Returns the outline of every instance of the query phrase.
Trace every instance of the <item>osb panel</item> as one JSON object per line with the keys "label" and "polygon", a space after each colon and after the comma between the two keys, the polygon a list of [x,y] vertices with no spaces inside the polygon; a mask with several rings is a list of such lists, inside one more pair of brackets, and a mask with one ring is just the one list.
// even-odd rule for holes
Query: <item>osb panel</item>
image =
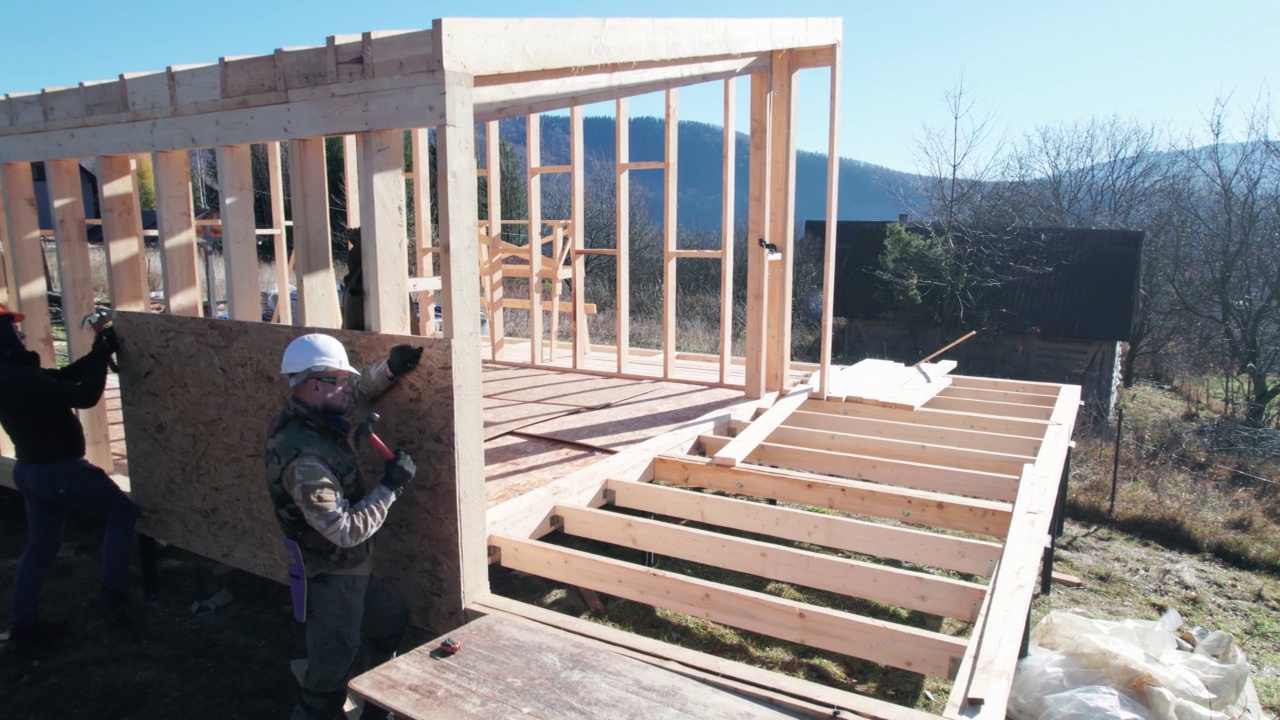
{"label": "osb panel", "polygon": [[523,427],[580,411],[579,408],[563,405],[557,405],[484,397],[482,411],[484,431],[484,437],[486,441]]}
{"label": "osb panel", "polygon": [[602,449],[618,450],[672,430],[707,413],[734,405],[743,400],[742,390],[663,382],[655,384],[650,392],[605,408],[573,414],[522,428],[521,434],[579,443]]}
{"label": "osb panel", "polygon": [[653,391],[656,385],[655,381],[596,376],[550,369],[511,367],[485,364],[482,373],[482,394],[486,397],[494,397],[523,402],[540,402],[586,408],[601,408]]}
{"label": "osb panel", "polygon": [[[120,312],[115,323],[121,340],[121,393],[134,499],[142,506],[144,530],[162,540],[247,571],[279,580],[285,579],[279,532],[270,506],[261,464],[267,426],[288,400],[288,388],[277,371],[285,345],[308,329],[278,325]],[[378,571],[408,604],[416,623],[437,628],[456,626],[461,611],[458,526],[452,431],[452,388],[449,346],[446,340],[326,330],[344,342],[357,368],[385,356],[393,344],[408,343],[425,347],[422,364],[369,406],[355,409],[356,420],[375,409],[383,417],[374,429],[390,447],[404,449],[413,456],[419,469],[417,480],[393,506],[387,523],[377,536]],[[384,461],[369,446],[359,450],[369,484],[381,478]]]}
{"label": "osb panel", "polygon": [[493,507],[507,500],[532,491],[554,480],[607,457],[612,454],[552,440],[514,435],[505,435],[486,441],[484,446],[485,458],[485,495],[486,507]]}

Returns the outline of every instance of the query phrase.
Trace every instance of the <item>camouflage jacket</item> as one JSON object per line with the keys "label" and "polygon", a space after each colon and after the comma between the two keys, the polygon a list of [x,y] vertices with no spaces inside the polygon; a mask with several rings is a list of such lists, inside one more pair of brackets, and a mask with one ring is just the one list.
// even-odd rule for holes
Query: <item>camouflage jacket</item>
{"label": "camouflage jacket", "polygon": [[[274,419],[268,431],[264,460],[266,481],[277,520],[285,536],[299,543],[309,576],[332,572],[367,574],[371,568],[372,538],[385,520],[396,494],[380,485],[366,494],[352,441],[350,427],[342,418],[328,417],[292,398],[283,412]],[[386,377],[386,365],[384,360],[362,369],[360,377],[351,377],[357,402],[367,401],[383,393],[392,383]]]}

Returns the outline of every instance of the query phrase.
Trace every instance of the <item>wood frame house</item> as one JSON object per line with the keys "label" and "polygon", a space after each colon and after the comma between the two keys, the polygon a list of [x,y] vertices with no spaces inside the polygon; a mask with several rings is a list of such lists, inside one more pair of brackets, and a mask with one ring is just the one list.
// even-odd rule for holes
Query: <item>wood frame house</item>
{"label": "wood frame house", "polygon": [[[55,357],[29,163],[43,161],[49,181],[69,352],[82,355],[93,338],[73,320],[94,310],[77,159],[98,157],[102,225],[121,337],[120,413],[104,404],[81,414],[93,463],[115,468],[144,509],[142,532],[244,569],[280,579],[283,573],[259,473],[262,431],[283,394],[273,366],[295,329],[285,301],[275,323],[262,322],[255,237],[274,234],[277,258],[288,257],[286,225],[290,225],[300,320],[308,328],[339,329],[323,138],[344,136],[349,214],[362,227],[368,333],[334,330],[359,358],[373,358],[398,341],[422,344],[426,369],[387,395],[388,437],[433,460],[421,490],[406,494],[393,516],[421,512],[432,521],[388,528],[396,566],[387,569],[421,620],[442,631],[484,614],[514,616],[802,715],[842,709],[871,718],[931,717],[926,713],[603,628],[492,594],[490,563],[890,666],[954,680],[945,717],[1002,717],[1041,558],[1065,474],[1080,388],[953,375],[953,361],[918,367],[873,362],[831,367],[831,305],[824,306],[821,363],[793,363],[790,348],[798,71],[829,68],[831,90],[825,297],[832,297],[841,29],[840,20],[448,19],[426,30],[329,37],[325,44],[7,96],[0,102],[0,239],[5,249],[4,294],[25,313],[28,344],[51,366]],[[724,83],[726,133],[724,188],[734,187],[735,78],[750,77],[749,213],[748,242],[745,357],[732,356],[732,272],[724,272],[721,352],[713,356],[679,352],[675,277],[678,263],[717,261],[732,269],[733,192],[724,193],[725,243],[719,251],[679,247],[676,200],[678,88],[701,83]],[[663,161],[630,161],[625,120],[617,123],[618,235],[612,249],[584,245],[583,107],[611,100],[624,120],[629,96],[665,92],[667,151]],[[630,172],[664,171],[662,347],[629,348],[627,194]],[[673,573],[549,543],[560,532],[821,589],[956,622],[926,629]],[[188,157],[195,148],[216,148],[230,322],[202,318]],[[529,117],[529,218],[503,221],[498,190],[498,121]],[[167,313],[150,314],[138,193],[130,156],[153,156]],[[590,342],[584,260],[591,253],[614,257],[617,281],[616,345]],[[544,166],[537,146],[539,113],[568,110],[572,151],[568,166]],[[266,146],[274,226],[254,227],[251,144]],[[571,218],[542,218],[537,187],[548,173],[567,173],[573,198]],[[507,428],[515,448],[559,442],[541,471],[514,459],[499,474],[490,458]],[[428,129],[436,134],[438,238],[424,221],[408,232],[406,206],[430,218],[425,181]],[[366,682],[353,688],[411,718],[416,712],[405,687]],[[476,125],[485,124],[489,219],[477,218]],[[523,278],[555,289],[536,301],[505,297],[505,287]],[[409,295],[442,309],[442,330],[412,320]],[[513,309],[529,312],[529,335],[509,336],[503,314]],[[288,144],[292,219],[285,221],[280,145]],[[500,225],[512,222],[530,227],[531,244],[505,243]],[[562,389],[570,379],[592,389],[575,405]],[[225,513],[213,498],[238,497],[244,513]],[[402,149],[406,130],[412,135],[412,172],[406,172]],[[289,286],[288,265],[276,263],[278,285]],[[489,318],[489,337],[479,336],[481,306]],[[405,262],[412,242],[418,267]]]}

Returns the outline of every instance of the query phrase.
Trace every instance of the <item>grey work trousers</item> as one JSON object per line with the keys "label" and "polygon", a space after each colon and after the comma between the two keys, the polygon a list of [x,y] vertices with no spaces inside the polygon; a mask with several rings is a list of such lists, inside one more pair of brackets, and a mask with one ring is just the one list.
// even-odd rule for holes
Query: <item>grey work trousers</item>
{"label": "grey work trousers", "polygon": [[[322,574],[308,579],[306,634],[308,665],[304,678],[301,696],[292,716],[293,720],[330,720],[342,717],[347,683],[357,669],[369,669],[392,658],[407,627],[408,613],[402,602],[390,593],[379,578],[359,575],[332,575]],[[367,704],[361,718],[376,719],[387,717],[387,710]],[[364,635],[363,668],[357,668]]]}

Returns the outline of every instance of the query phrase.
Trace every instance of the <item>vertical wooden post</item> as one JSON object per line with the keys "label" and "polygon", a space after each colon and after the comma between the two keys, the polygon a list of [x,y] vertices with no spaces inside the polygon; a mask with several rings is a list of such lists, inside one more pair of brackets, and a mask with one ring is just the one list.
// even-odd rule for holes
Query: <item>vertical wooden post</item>
{"label": "vertical wooden post", "polygon": [[488,279],[487,310],[492,359],[498,359],[504,342],[504,314],[503,310],[504,290],[501,247],[503,214],[501,184],[501,147],[499,122],[495,120],[486,124],[487,209],[489,218],[488,243],[490,248],[489,265],[486,269]]}
{"label": "vertical wooden post", "polygon": [[277,290],[276,321],[282,324],[289,325],[293,323],[291,294],[289,289],[292,264],[288,247],[288,239],[284,205],[283,175],[281,163],[281,147],[278,141],[265,143],[268,161],[269,186],[274,244],[275,268]]}
{"label": "vertical wooden post", "polygon": [[766,289],[768,253],[760,241],[768,242],[770,238],[771,167],[769,162],[772,100],[770,90],[770,78],[768,73],[755,73],[751,78],[748,233],[747,246],[747,297],[745,379],[744,391],[748,398],[761,398],[765,391],[765,339],[768,299]]}
{"label": "vertical wooden post", "polygon": [[677,326],[676,308],[677,298],[677,259],[674,253],[678,247],[678,89],[667,89],[665,97],[664,147],[665,151],[664,175],[663,256],[663,377],[670,380],[675,374]]}
{"label": "vertical wooden post", "polygon": [[250,145],[217,147],[216,155],[223,243],[223,256],[227,288],[228,315],[231,319],[245,321],[261,321],[256,226],[253,205],[254,194]]}
{"label": "vertical wooden post", "polygon": [[[95,310],[95,303],[85,222],[85,216],[78,159],[49,159],[45,164],[48,181],[49,205],[53,213],[58,260],[62,311],[68,345],[69,360],[74,360],[88,353],[93,346],[94,332],[80,324],[79,320]],[[99,401],[95,406],[77,411],[84,431],[87,460],[110,473],[113,467],[105,403]]]}
{"label": "vertical wooden post", "polygon": [[476,252],[477,200],[474,109],[470,76],[449,75],[445,101],[445,123],[437,129],[437,150],[444,337],[450,340],[453,387],[454,439],[453,456],[456,467],[456,490],[462,607],[488,592],[485,521],[483,427],[479,397],[481,392],[479,341],[478,257]]}
{"label": "vertical wooden post", "polygon": [[794,187],[796,148],[795,120],[796,112],[795,73],[792,63],[793,53],[774,51],[771,78],[773,104],[771,116],[771,191],[773,196],[770,205],[771,240],[781,254],[781,259],[769,271],[766,364],[766,391],[783,390],[788,378],[791,349],[792,283],[794,260],[794,215],[795,208]]}
{"label": "vertical wooden post", "polygon": [[339,328],[341,323],[332,258],[324,141],[322,137],[290,141],[289,151],[291,195],[294,235],[295,274],[298,288],[300,321],[302,325],[324,328]]}
{"label": "vertical wooden post", "polygon": [[362,257],[365,288],[365,324],[369,331],[396,334],[409,334],[409,323],[406,216],[403,147],[402,130],[364,132],[360,136],[359,192],[362,202],[359,220],[362,231]]}
{"label": "vertical wooden post", "polygon": [[840,63],[840,45],[836,44],[833,48],[830,83],[828,175],[826,217],[824,245],[821,333],[821,349],[819,379],[819,395],[824,398],[830,378],[834,284],[839,192],[838,188],[840,160],[839,151]]}
{"label": "vertical wooden post", "polygon": [[42,367],[53,368],[57,364],[53,343],[44,266],[44,257],[31,164],[24,163],[6,163],[0,166],[3,181],[4,203],[7,209],[8,235],[10,243],[5,249],[13,269],[18,309],[26,316],[21,327],[26,336],[25,346],[40,355]]}
{"label": "vertical wooden post", "polygon": [[346,216],[345,221],[348,228],[359,227],[362,218],[361,205],[361,188],[359,180],[359,165],[358,161],[359,153],[356,135],[343,135],[343,144],[344,189],[345,193]]}
{"label": "vertical wooden post", "polygon": [[159,237],[162,248],[162,267],[165,302],[168,314],[198,317],[202,315],[197,254],[197,234],[194,218],[189,150],[155,152],[153,157]]}
{"label": "vertical wooden post", "polygon": [[103,237],[110,268],[113,309],[146,313],[150,308],[144,238],[137,189],[130,156],[102,156],[98,160],[98,175]]}
{"label": "vertical wooden post", "polygon": [[617,373],[627,373],[629,361],[629,253],[629,225],[630,171],[624,166],[629,160],[629,111],[627,98],[621,98],[616,101],[615,137],[616,141],[616,244],[615,270],[616,278],[616,321]]}
{"label": "vertical wooden post", "polygon": [[719,379],[722,384],[728,384],[732,361],[733,321],[734,225],[736,168],[735,96],[736,78],[728,78],[724,82],[723,158],[722,177],[722,225],[721,296]]}
{"label": "vertical wooden post", "polygon": [[[410,132],[411,155],[414,177],[415,244],[417,261],[416,273],[419,278],[437,276],[431,217],[430,172],[429,161],[429,138],[427,129],[415,129]],[[435,336],[434,311],[438,300],[435,291],[418,292],[419,334],[427,336]]]}
{"label": "vertical wooden post", "polygon": [[589,350],[589,336],[585,306],[585,256],[582,252],[585,248],[585,183],[584,140],[584,109],[580,104],[570,108],[570,136],[571,230],[572,294],[573,352],[573,368],[584,368]]}
{"label": "vertical wooden post", "polygon": [[5,251],[0,256],[0,293],[0,302],[10,307],[16,306],[16,296],[17,288],[13,273],[13,268],[8,256],[9,254],[10,242],[7,227],[7,218],[4,203],[3,193],[0,191],[0,246]]}
{"label": "vertical wooden post", "polygon": [[529,269],[529,328],[531,351],[531,364],[538,365],[542,363],[543,318],[542,313],[542,258],[541,177],[538,171],[541,162],[540,139],[540,115],[536,113],[528,116],[526,125],[527,131],[526,141],[528,177],[527,183],[529,224],[528,231],[530,256]]}

